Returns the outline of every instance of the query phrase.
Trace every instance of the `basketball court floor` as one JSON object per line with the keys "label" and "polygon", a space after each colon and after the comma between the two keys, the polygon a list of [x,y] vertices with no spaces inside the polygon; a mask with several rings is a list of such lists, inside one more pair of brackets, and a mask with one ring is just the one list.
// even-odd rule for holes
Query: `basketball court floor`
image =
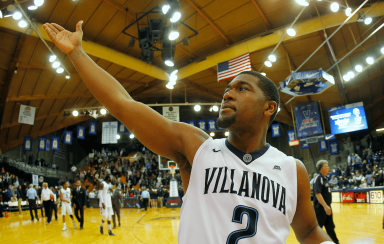
{"label": "basketball court floor", "polygon": [[[121,227],[117,227],[113,231],[117,236],[107,236],[107,224],[104,225],[104,235],[99,234],[99,227],[101,219],[99,209],[87,209],[85,213],[84,230],[74,229],[71,222],[67,220],[68,231],[62,231],[62,217],[57,221],[53,220],[50,226],[46,224],[45,219],[43,220],[31,222],[30,218],[29,211],[24,211],[22,217],[15,213],[10,213],[9,218],[0,218],[0,237],[1,243],[67,243],[86,244],[103,243],[101,244],[116,243],[138,244],[147,243],[166,244],[177,243],[177,234],[179,226],[179,220],[180,209],[157,208],[146,211],[134,209],[122,209],[122,215]],[[341,244],[363,244],[384,243],[384,230],[382,227],[384,204],[347,204],[333,203],[332,205],[336,227],[336,232]],[[290,235],[287,239],[287,244],[294,244],[298,243],[292,230]],[[66,219],[70,219],[67,215]]]}

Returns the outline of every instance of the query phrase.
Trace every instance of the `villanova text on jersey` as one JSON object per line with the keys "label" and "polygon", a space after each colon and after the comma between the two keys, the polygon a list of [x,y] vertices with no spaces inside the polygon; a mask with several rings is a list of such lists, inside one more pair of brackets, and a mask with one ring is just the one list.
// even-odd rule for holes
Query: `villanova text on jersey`
{"label": "villanova text on jersey", "polygon": [[[275,208],[282,212],[285,216],[285,210],[286,188],[275,182],[267,177],[255,172],[242,171],[242,180],[234,179],[234,175],[239,175],[235,169],[229,169],[226,167],[214,167],[205,169],[205,181],[204,194],[214,194],[218,193],[225,194],[235,194],[241,197],[248,197],[253,198],[258,201],[262,201],[266,204],[271,204]],[[227,180],[231,182],[229,188],[226,188],[226,182]]]}

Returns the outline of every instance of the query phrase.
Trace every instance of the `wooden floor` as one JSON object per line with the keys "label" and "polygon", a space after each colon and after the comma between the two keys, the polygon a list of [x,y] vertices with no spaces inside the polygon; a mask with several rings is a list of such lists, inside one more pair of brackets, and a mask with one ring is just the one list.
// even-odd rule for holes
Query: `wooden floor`
{"label": "wooden floor", "polygon": [[[25,211],[20,217],[17,213],[11,213],[9,218],[0,218],[0,237],[1,243],[69,243],[83,244],[104,243],[119,243],[117,242],[132,244],[150,243],[162,244],[177,243],[177,235],[179,224],[179,217],[180,209],[148,209],[148,212],[131,209],[122,209],[122,226],[113,230],[116,236],[107,236],[107,225],[105,224],[104,231],[104,235],[99,234],[99,227],[101,219],[99,213],[99,209],[86,209],[84,230],[74,229],[71,221],[67,221],[68,231],[62,231],[62,221],[60,217],[58,221],[53,220],[51,225],[47,225],[44,220],[31,222],[30,218],[29,211]],[[384,231],[382,227],[383,213],[384,208],[383,204],[332,204],[337,235],[341,244],[348,244],[357,243],[361,244],[384,243]],[[298,243],[292,231],[287,240],[288,244]]]}

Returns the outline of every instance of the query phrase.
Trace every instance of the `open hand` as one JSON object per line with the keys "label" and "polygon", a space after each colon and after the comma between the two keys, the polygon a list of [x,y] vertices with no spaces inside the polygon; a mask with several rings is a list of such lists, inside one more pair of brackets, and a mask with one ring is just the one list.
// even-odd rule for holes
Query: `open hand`
{"label": "open hand", "polygon": [[51,24],[47,23],[43,25],[43,27],[46,31],[49,37],[60,50],[67,54],[71,52],[73,48],[77,46],[81,47],[83,33],[82,28],[83,21],[79,21],[76,26],[76,32],[71,32],[65,29],[59,25],[54,23]]}

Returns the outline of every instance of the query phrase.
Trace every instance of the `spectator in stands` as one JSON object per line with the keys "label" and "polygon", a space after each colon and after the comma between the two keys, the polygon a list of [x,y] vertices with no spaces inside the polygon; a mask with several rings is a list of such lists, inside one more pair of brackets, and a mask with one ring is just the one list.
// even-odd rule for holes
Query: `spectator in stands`
{"label": "spectator in stands", "polygon": [[373,187],[376,187],[375,179],[374,176],[371,176],[371,185],[369,186]]}
{"label": "spectator in stands", "polygon": [[361,164],[362,162],[362,160],[358,154],[355,154],[355,161],[357,164]]}
{"label": "spectator in stands", "polygon": [[368,187],[367,180],[368,179],[364,179],[364,182],[359,186],[362,188],[367,188]]}
{"label": "spectator in stands", "polygon": [[56,169],[56,164],[54,162],[52,165],[52,169]]}
{"label": "spectator in stands", "polygon": [[2,192],[4,188],[4,183],[2,179],[2,177],[0,177],[0,191]]}
{"label": "spectator in stands", "polygon": [[14,195],[14,192],[12,188],[12,185],[8,185],[8,188],[7,195],[10,200]]}
{"label": "spectator in stands", "polygon": [[23,162],[26,163],[27,163],[27,156],[25,151],[23,154]]}
{"label": "spectator in stands", "polygon": [[356,173],[355,177],[354,175],[355,187],[359,187],[362,183],[364,179],[364,178],[357,169]]}
{"label": "spectator in stands", "polygon": [[347,163],[345,163],[344,171],[345,171],[347,177],[351,175],[351,168],[349,164]]}
{"label": "spectator in stands", "polygon": [[332,178],[329,182],[331,187],[335,187],[338,186],[338,178],[334,176],[336,175],[332,175]]}
{"label": "spectator in stands", "polygon": [[15,182],[17,189],[19,185],[19,180],[17,175],[15,178]]}
{"label": "spectator in stands", "polygon": [[370,175],[371,173],[372,175],[372,171],[368,163],[366,166],[366,174]]}
{"label": "spectator in stands", "polygon": [[74,180],[76,175],[76,171],[77,169],[75,165],[74,164],[71,168],[72,174],[73,181]]}
{"label": "spectator in stands", "polygon": [[334,165],[335,169],[335,175],[338,179],[339,176],[341,176],[341,170],[336,164]]}

